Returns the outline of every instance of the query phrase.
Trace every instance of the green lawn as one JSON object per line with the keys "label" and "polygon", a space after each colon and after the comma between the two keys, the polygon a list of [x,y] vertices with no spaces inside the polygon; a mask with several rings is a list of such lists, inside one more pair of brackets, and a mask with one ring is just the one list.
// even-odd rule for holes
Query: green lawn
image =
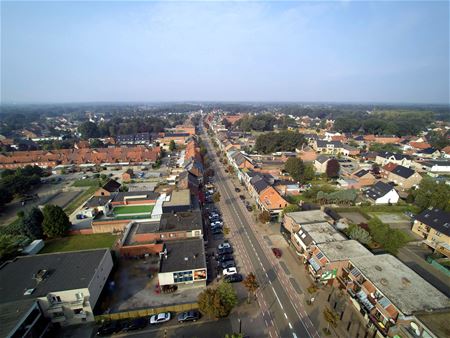
{"label": "green lawn", "polygon": [[72,185],[72,186],[77,187],[89,187],[94,186],[98,188],[99,186],[100,181],[99,179],[89,178],[88,179],[84,179],[76,180]]}
{"label": "green lawn", "polygon": [[57,239],[49,240],[45,242],[45,246],[40,253],[44,253],[65,252],[69,251],[82,250],[102,248],[111,248],[115,242],[118,236],[107,233],[103,234],[81,235],[73,235]]}
{"label": "green lawn", "polygon": [[300,195],[289,195],[285,196],[286,200],[290,203],[293,204],[297,204],[301,202],[299,201],[305,201],[305,198],[303,194],[298,194]]}
{"label": "green lawn", "polygon": [[98,186],[91,186],[82,193],[67,206],[64,210],[65,211],[68,216],[72,213],[89,198],[93,195],[93,194],[98,188]]}
{"label": "green lawn", "polygon": [[113,211],[115,215],[130,214],[147,213],[151,213],[153,209],[154,205],[134,205],[130,206],[122,206],[114,207]]}

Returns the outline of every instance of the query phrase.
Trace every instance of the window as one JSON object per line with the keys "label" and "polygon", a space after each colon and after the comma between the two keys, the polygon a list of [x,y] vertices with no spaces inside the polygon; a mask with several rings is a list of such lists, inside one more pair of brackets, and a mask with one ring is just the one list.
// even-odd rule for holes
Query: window
{"label": "window", "polygon": [[182,271],[184,272],[179,272],[173,273],[174,282],[177,283],[193,281],[193,276],[192,271]]}
{"label": "window", "polygon": [[441,235],[441,233],[437,231],[436,232],[436,236],[440,237]]}
{"label": "window", "polygon": [[83,297],[83,293],[79,292],[81,293],[76,293],[75,296],[78,301],[83,300],[84,296]]}
{"label": "window", "polygon": [[175,237],[175,234],[174,233],[170,233],[169,236],[171,237]]}

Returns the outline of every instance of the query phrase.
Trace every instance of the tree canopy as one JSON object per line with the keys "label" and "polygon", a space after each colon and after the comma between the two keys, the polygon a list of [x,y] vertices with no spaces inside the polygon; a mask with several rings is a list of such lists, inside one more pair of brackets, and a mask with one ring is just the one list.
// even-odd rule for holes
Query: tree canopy
{"label": "tree canopy", "polygon": [[337,159],[330,159],[327,163],[326,170],[326,174],[328,178],[335,178],[339,177],[340,165]]}
{"label": "tree canopy", "polygon": [[299,182],[304,183],[313,179],[315,175],[314,167],[310,164],[305,165],[303,161],[299,158],[295,157],[291,157],[286,161],[285,165],[285,169],[291,176],[294,180]]}
{"label": "tree canopy", "polygon": [[221,318],[226,317],[237,303],[237,297],[236,293],[233,288],[229,283],[222,281],[217,287],[213,288],[209,287],[200,294],[198,300],[199,311],[203,314],[212,318]]}
{"label": "tree canopy", "polygon": [[43,230],[44,234],[50,238],[59,237],[65,235],[71,225],[70,221],[68,217],[61,207],[55,205],[47,204],[43,209],[43,213],[44,219],[42,224],[43,226]]}
{"label": "tree canopy", "polygon": [[438,208],[442,210],[450,212],[450,205],[449,201],[450,191],[450,186],[442,182],[438,182],[433,179],[429,177],[424,177],[420,183],[418,189],[412,191],[412,196],[414,200],[414,204],[418,206],[420,209],[422,211],[430,207]]}
{"label": "tree canopy", "polygon": [[258,136],[256,140],[255,146],[255,150],[262,153],[266,154],[281,151],[295,151],[296,148],[300,148],[306,141],[303,135],[297,132],[289,131],[283,131],[278,133],[274,132],[265,133]]}

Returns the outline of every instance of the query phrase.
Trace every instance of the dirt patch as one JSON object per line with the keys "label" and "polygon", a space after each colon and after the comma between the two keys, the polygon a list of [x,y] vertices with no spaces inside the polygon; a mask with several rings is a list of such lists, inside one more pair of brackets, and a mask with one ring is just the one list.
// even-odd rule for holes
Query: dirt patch
{"label": "dirt patch", "polygon": [[340,212],[339,215],[347,219],[352,223],[356,224],[365,223],[368,221],[361,213],[357,212]]}

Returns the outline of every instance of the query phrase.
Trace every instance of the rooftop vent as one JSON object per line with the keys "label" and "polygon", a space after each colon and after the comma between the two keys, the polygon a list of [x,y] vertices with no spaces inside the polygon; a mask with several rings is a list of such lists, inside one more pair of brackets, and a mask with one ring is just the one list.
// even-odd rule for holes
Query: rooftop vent
{"label": "rooftop vent", "polygon": [[37,282],[41,282],[47,278],[48,276],[48,270],[44,269],[40,269],[37,273],[33,275],[33,277]]}
{"label": "rooftop vent", "polygon": [[184,260],[187,261],[188,261],[188,257],[185,257]]}
{"label": "rooftop vent", "polygon": [[408,287],[411,283],[411,282],[408,278],[404,277],[401,278],[402,284],[404,287]]}
{"label": "rooftop vent", "polygon": [[383,278],[380,280],[380,282],[383,286],[387,286],[388,284],[388,283],[387,279]]}
{"label": "rooftop vent", "polygon": [[382,271],[382,268],[380,266],[376,265],[375,264],[375,269],[378,271]]}
{"label": "rooftop vent", "polygon": [[341,244],[337,244],[336,247],[338,249],[343,249],[343,246]]}
{"label": "rooftop vent", "polygon": [[26,296],[31,295],[35,290],[35,288],[29,288],[31,289],[26,289],[23,295]]}

